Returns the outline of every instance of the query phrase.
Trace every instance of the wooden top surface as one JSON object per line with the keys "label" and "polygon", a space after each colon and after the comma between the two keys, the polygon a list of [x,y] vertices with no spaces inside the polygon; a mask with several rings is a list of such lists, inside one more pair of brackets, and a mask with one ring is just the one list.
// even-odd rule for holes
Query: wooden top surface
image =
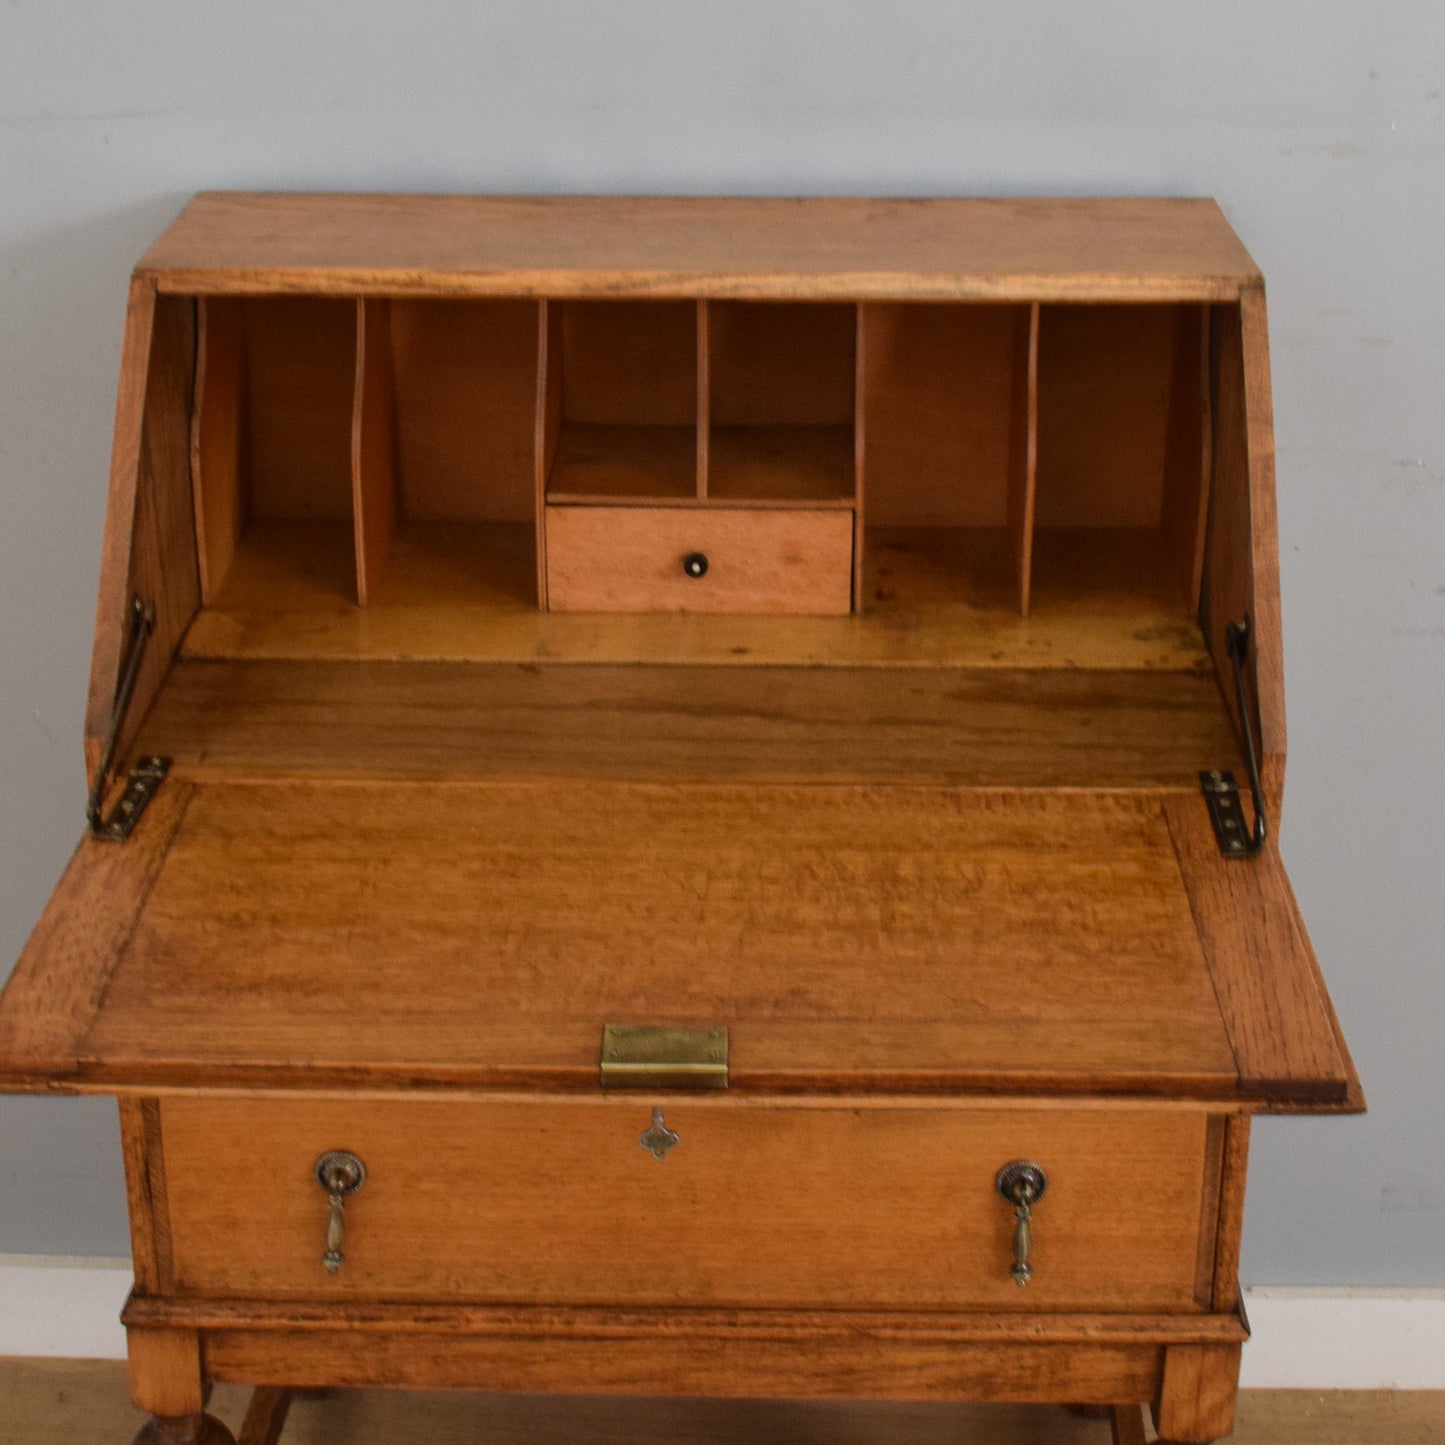
{"label": "wooden top surface", "polygon": [[1256,266],[1213,201],[1198,199],[983,199],[484,197],[217,192],[197,196],[138,264],[163,290],[199,293],[281,291],[406,294],[890,299],[1010,298],[1024,300],[1231,299],[1260,279]]}
{"label": "wooden top surface", "polygon": [[1213,851],[1202,803],[1159,795],[876,787],[571,784],[169,782],[128,845],[83,843],[0,1004],[0,1083],[112,1091],[174,1087],[431,1087],[595,1090],[604,1023],[728,1025],[734,1091],[1099,1093],[1304,1107],[1347,1107],[1352,1076],[1276,858],[1227,865]]}

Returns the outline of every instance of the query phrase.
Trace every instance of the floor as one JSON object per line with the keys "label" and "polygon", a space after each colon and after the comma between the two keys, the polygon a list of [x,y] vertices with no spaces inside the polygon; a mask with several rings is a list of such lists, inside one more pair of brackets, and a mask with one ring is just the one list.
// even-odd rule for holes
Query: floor
{"label": "floor", "polygon": [[[649,1401],[352,1392],[298,1399],[292,1409],[281,1445],[609,1445],[957,1445],[1108,1445],[1108,1426],[1051,1408]],[[1445,1393],[1258,1391],[1242,1395],[1235,1445],[1445,1445]],[[142,1420],[128,1404],[123,1365],[115,1362],[0,1360],[0,1441],[7,1445],[127,1445]],[[248,1397],[238,1388],[220,1387],[213,1396],[211,1411],[237,1429]]]}

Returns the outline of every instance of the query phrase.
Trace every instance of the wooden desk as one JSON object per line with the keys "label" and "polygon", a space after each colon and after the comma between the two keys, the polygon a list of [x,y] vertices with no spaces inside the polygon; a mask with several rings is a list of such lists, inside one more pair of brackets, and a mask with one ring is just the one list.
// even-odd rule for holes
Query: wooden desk
{"label": "wooden desk", "polygon": [[291,1388],[374,1384],[650,1394],[1056,1401],[1111,1411],[1117,1441],[1142,1440],[1141,1405],[1172,1443],[1229,1433],[1244,1326],[1236,1277],[1250,1116],[1359,1110],[1363,1098],[1273,842],[1253,818],[1277,818],[1285,754],[1263,283],[1209,201],[741,201],[209,195],[196,199],[139,264],[130,295],[87,732],[96,817],[0,1001],[0,1085],[119,1096],[137,1279],[125,1316],[143,1441],[226,1441],[203,1407],[209,1381],[258,1385],[247,1445],[274,1437]]}

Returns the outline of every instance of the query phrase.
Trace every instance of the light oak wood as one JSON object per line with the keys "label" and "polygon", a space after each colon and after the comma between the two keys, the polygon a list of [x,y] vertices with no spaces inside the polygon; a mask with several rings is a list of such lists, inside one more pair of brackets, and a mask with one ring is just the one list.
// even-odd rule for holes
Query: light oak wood
{"label": "light oak wood", "polygon": [[63,1091],[75,1070],[75,1046],[95,1019],[118,956],[125,947],[191,799],[193,788],[182,781],[159,794],[124,849],[90,837],[82,840],[7,982],[0,1012],[0,1081],[7,1091]]}
{"label": "light oak wood", "polygon": [[1212,424],[1210,390],[1210,323],[1208,306],[1178,308],[1166,438],[1161,523],[1179,578],[1180,594],[1191,615],[1198,613],[1207,540],[1210,475],[1212,470]]}
{"label": "light oak wood", "polygon": [[[1242,767],[1212,676],[1200,673],[1039,669],[1021,671],[913,669],[903,679],[887,669],[702,666],[532,667],[514,664],[192,661],[175,666],[137,741],[139,752],[171,755],[182,774],[215,782],[232,778],[471,779],[858,783],[901,782],[937,786],[1072,787],[1084,776],[1097,788],[1172,790],[1195,797],[1200,765]],[[435,720],[419,736],[417,715]]]}
{"label": "light oak wood", "polygon": [[919,667],[951,670],[1033,668],[1207,672],[1212,666],[1198,629],[1185,615],[1160,534],[1093,531],[1086,537],[1044,533],[1035,546],[1048,565],[1036,579],[1031,617],[1019,617],[1012,556],[1003,530],[873,528],[865,545],[862,616],[808,617],[636,614],[600,618],[537,610],[532,529],[504,524],[408,524],[395,540],[381,588],[363,613],[345,595],[352,569],[350,532],[338,523],[254,524],[244,539],[217,606],[201,611],[184,640],[186,657],[317,660],[406,659],[485,662]]}
{"label": "light oak wood", "polygon": [[[1234,1059],[1159,802],[1144,795],[949,793],[945,806],[928,790],[562,785],[555,788],[410,784],[385,787],[202,785],[110,982],[105,1009],[84,1037],[85,1070],[95,1082],[374,1079],[595,1087],[600,1023],[643,1015],[734,1025],[734,1088],[1085,1089],[1238,1098]],[[527,969],[513,965],[521,940],[527,940]]]}
{"label": "light oak wood", "polygon": [[127,530],[127,543],[104,557],[86,726],[86,754],[89,779],[93,784],[110,728],[120,669],[129,641],[133,599],[140,598],[153,608],[154,628],[135,684],[131,709],[118,728],[119,750],[123,754],[168,671],[176,649],[199,605],[200,588],[189,474],[189,444],[195,346],[193,306],[176,298],[161,298],[147,317],[132,313],[136,326],[149,328],[135,343],[145,356],[127,356],[144,372],[144,422],[129,415],[134,399],[129,386],[123,387],[117,417],[118,440],[116,462],[122,473],[114,476],[108,515]]}
{"label": "light oak wood", "polygon": [[1011,396],[1007,510],[1006,522],[1011,540],[1017,576],[1019,614],[1027,619],[1032,607],[1032,579],[1037,493],[1039,387],[1039,343],[1040,309],[1036,304],[1015,317]]}
{"label": "light oak wood", "polygon": [[[291,1445],[385,1445],[422,1436],[432,1445],[471,1445],[480,1439],[500,1445],[532,1445],[541,1440],[565,1439],[584,1445],[631,1441],[635,1445],[734,1445],[741,1440],[767,1445],[828,1445],[840,1439],[865,1439],[878,1445],[949,1445],[987,1441],[994,1445],[1105,1445],[1109,1427],[1096,1421],[1073,1418],[1051,1407],[920,1403],[690,1401],[485,1394],[372,1391],[296,1396],[283,1438]],[[1445,1392],[1414,1391],[1241,1391],[1235,1439],[1239,1445],[1428,1445],[1445,1427]],[[12,1445],[64,1445],[81,1438],[99,1445],[128,1445],[135,1424],[128,1416],[123,1366],[113,1361],[0,1360],[0,1389]],[[219,1385],[207,1408],[239,1430],[250,1394],[238,1386]]]}
{"label": "light oak wood", "polygon": [[191,433],[191,469],[202,602],[213,602],[228,571],[248,515],[246,478],[249,470],[245,421],[247,413],[244,302],[234,298],[214,297],[197,300],[197,326],[196,390]]}
{"label": "light oak wood", "polygon": [[356,311],[357,343],[354,408],[351,439],[352,505],[358,603],[366,607],[380,585],[400,516],[399,482],[397,469],[396,406],[388,306],[384,301],[358,302]]}
{"label": "light oak wood", "polygon": [[1168,803],[1165,808],[1188,887],[1195,920],[1208,957],[1242,1080],[1284,1102],[1298,1090],[1315,1100],[1345,1103],[1359,1088],[1354,1068],[1326,1002],[1327,994],[1276,851],[1271,847],[1246,869],[1233,868],[1221,855],[1201,809]]}
{"label": "light oak wood", "polygon": [[[138,1287],[127,1313],[144,1445],[232,1441],[202,1402],[215,1379],[262,1383],[242,1440],[275,1445],[289,1386],[382,1383],[690,1394],[1067,1400],[1111,1412],[1115,1439],[1137,1445],[1146,1404],[1173,1445],[1230,1429],[1244,1324],[1235,1309],[1250,1113],[1359,1110],[1362,1094],[1273,842],[1252,861],[1222,862],[1195,789],[1198,769],[1240,765],[1225,624],[1249,616],[1248,689],[1276,819],[1285,757],[1263,284],[1213,203],[202,196],[144,259],[131,293],[85,747],[92,772],[102,751],[132,594],[155,604],[158,627],[120,743],[173,754],[175,769],[129,844],[82,846],[0,1003],[0,1081],[18,1088],[118,1093]],[[599,1027],[609,1020],[727,1024],[734,1044],[727,1092],[659,1098],[684,1142],[661,1164],[637,1146],[652,1105],[598,1091]],[[1036,1278],[1024,1294],[1007,1278],[1012,1222],[991,1181],[1001,1155],[1039,1155],[1054,1179],[1035,1216]],[[319,1267],[326,1203],[311,1171],[318,1151],[360,1142],[375,1173],[347,1210],[349,1263],[335,1279]],[[755,615],[567,611],[569,546],[596,607],[761,606]],[[712,562],[701,594],[679,569],[693,547]]]}
{"label": "light oak wood", "polygon": [[135,499],[139,478],[147,380],[155,326],[156,293],[153,281],[134,276],[129,289],[122,342],[120,380],[117,397],[94,630],[94,641],[85,710],[84,749],[87,783],[94,784],[112,715],[114,696],[125,645],[128,616]]}
{"label": "light oak wood", "polygon": [[[759,1109],[696,1106],[689,1098],[643,1094],[594,1102],[519,1101],[508,1104],[168,1099],[161,1104],[176,1292],[277,1299],[463,1300],[558,1304],[1034,1310],[1108,1308],[1124,1300],[1145,1311],[1197,1310],[1195,1271],[1206,1120],[1190,1113],[947,1110]],[[1049,1193],[1036,1210],[1035,1279],[1023,1290],[1010,1278],[1012,1212],[993,1187],[998,1168],[1013,1158],[1038,1159],[1050,1173]],[[326,1202],[311,1172],[318,1155],[343,1146],[367,1162],[368,1182],[346,1202],[346,1262],[333,1278],[322,1267]],[[665,1103],[667,1123],[682,1142],[662,1161],[638,1144],[655,1107]],[[216,1177],[217,1157],[229,1163],[224,1187]]]}
{"label": "light oak wood", "polygon": [[811,299],[1234,300],[1259,272],[1213,201],[1188,199],[1038,199],[883,201],[856,199],[746,199],[246,194],[217,192],[197,197],[140,261],[139,272],[164,288],[197,294],[256,290],[557,296],[741,297],[786,300],[805,294]]}
{"label": "light oak wood", "polygon": [[1031,307],[996,306],[876,305],[862,306],[868,335],[860,393],[869,436],[865,452],[871,483],[870,521],[881,526],[1002,527],[1007,519],[1019,316],[1028,317]]}
{"label": "light oak wood", "polygon": [[198,1415],[204,1408],[199,1336],[196,1331],[182,1328],[134,1326],[126,1330],[132,1403],[139,1409],[164,1419]]}
{"label": "light oak wood", "polygon": [[433,299],[390,302],[390,342],[395,374],[396,440],[403,513],[412,520],[531,522],[534,514],[534,448],[536,444],[539,306],[529,301],[461,301]]}
{"label": "light oak wood", "polygon": [[[636,509],[549,507],[547,527],[548,604],[553,611],[799,614],[847,614],[852,608],[852,517],[845,512],[772,510],[689,511],[659,508]],[[684,558],[695,552],[707,557],[706,574],[695,578],[683,570]],[[715,485],[722,484],[721,447],[714,447]]]}
{"label": "light oak wood", "polygon": [[357,363],[356,303],[340,299],[295,296],[246,300],[246,388],[248,399],[250,505],[252,516],[288,520],[328,520],[350,522],[352,515],[351,438]]}
{"label": "light oak wood", "polygon": [[1216,1311],[1236,1310],[1240,1307],[1241,1289],[1239,1275],[1241,1240],[1251,1122],[1247,1116],[1234,1116],[1227,1121],[1221,1173],[1221,1188],[1217,1214],[1216,1249],[1213,1286],[1213,1305]]}
{"label": "light oak wood", "polygon": [[1170,1345],[1165,1351],[1164,1374],[1158,1403],[1154,1410],[1155,1424],[1162,1440],[1172,1445],[1204,1445],[1232,1433],[1240,1359],[1240,1344],[1211,1345]]}

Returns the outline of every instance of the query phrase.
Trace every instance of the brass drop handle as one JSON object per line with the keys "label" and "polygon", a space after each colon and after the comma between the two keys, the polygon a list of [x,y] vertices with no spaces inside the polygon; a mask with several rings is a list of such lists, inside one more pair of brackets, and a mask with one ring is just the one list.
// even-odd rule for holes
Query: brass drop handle
{"label": "brass drop handle", "polygon": [[1005,1165],[999,1172],[995,1180],[998,1193],[1014,1207],[1015,1223],[1013,1242],[1013,1262],[1009,1272],[1020,1287],[1027,1285],[1034,1276],[1030,1258],[1032,1251],[1032,1208],[1045,1193],[1048,1181],[1045,1172],[1038,1164],[1018,1159]]}
{"label": "brass drop handle", "polygon": [[325,1251],[321,1259],[328,1273],[339,1273],[345,1258],[342,1249],[344,1238],[344,1200],[363,1186],[366,1180],[366,1167],[358,1156],[348,1151],[332,1150],[322,1154],[316,1162],[315,1175],[323,1191],[327,1194],[328,1214]]}

